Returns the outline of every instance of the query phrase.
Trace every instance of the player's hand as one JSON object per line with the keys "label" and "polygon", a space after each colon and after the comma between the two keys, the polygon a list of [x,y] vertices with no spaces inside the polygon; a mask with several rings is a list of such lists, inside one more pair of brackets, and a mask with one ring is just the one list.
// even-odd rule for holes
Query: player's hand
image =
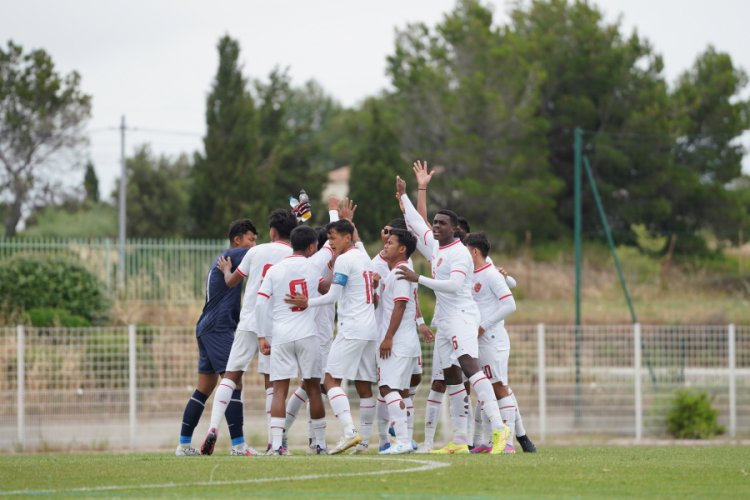
{"label": "player's hand", "polygon": [[434,170],[428,172],[428,168],[427,161],[423,163],[418,160],[413,165],[413,170],[415,174],[418,186],[418,187],[423,189],[427,187],[431,180],[433,175],[436,174]]}
{"label": "player's hand", "polygon": [[497,268],[498,272],[499,272],[505,277],[509,276],[508,275],[508,273],[503,267],[499,266]]}
{"label": "player's hand", "polygon": [[485,333],[485,329],[484,328],[480,326],[478,329],[478,337],[483,335]]}
{"label": "player's hand", "polygon": [[259,337],[258,340],[259,350],[262,354],[267,355],[269,355],[271,351],[271,347],[269,342],[267,341],[265,337]]}
{"label": "player's hand", "polygon": [[343,201],[339,210],[339,215],[341,219],[350,220],[348,221],[352,222],[357,208],[353,201],[346,197]]}
{"label": "player's hand", "polygon": [[387,359],[391,354],[393,343],[392,338],[385,337],[381,343],[379,348],[380,354],[381,359]]}
{"label": "player's hand", "polygon": [[330,211],[334,210],[338,211],[341,203],[341,201],[338,197],[331,196],[328,200],[328,210]]}
{"label": "player's hand", "polygon": [[426,324],[418,325],[418,331],[422,338],[426,343],[430,343],[434,341],[434,334],[430,328]]}
{"label": "player's hand", "polygon": [[396,196],[399,201],[401,197],[406,191],[406,182],[398,176],[397,175],[396,182]]}
{"label": "player's hand", "polygon": [[227,271],[232,269],[231,268],[232,263],[231,261],[228,257],[220,256],[217,262],[217,267],[222,273],[226,273]]}
{"label": "player's hand", "polygon": [[397,275],[397,279],[401,280],[405,280],[416,283],[418,282],[419,275],[415,272],[404,265],[400,265],[396,271]]}
{"label": "player's hand", "polygon": [[305,310],[308,306],[308,297],[301,295],[296,295],[298,294],[293,295],[287,294],[285,297],[285,302],[293,306]]}
{"label": "player's hand", "polygon": [[372,288],[373,290],[377,290],[379,286],[381,279],[381,275],[380,277],[379,273],[374,273],[372,277]]}

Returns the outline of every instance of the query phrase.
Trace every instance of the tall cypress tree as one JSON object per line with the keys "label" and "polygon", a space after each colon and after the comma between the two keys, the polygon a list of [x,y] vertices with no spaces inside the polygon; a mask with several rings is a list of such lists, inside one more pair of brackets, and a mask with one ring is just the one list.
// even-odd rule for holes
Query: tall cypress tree
{"label": "tall cypress tree", "polygon": [[206,114],[207,131],[204,140],[204,153],[197,155],[191,181],[190,209],[195,226],[191,232],[197,237],[223,237],[231,220],[249,216],[256,221],[265,217],[264,204],[260,195],[263,189],[256,181],[256,169],[259,163],[258,130],[257,113],[239,62],[240,47],[238,42],[225,35],[218,41],[219,67],[210,93],[207,99]]}

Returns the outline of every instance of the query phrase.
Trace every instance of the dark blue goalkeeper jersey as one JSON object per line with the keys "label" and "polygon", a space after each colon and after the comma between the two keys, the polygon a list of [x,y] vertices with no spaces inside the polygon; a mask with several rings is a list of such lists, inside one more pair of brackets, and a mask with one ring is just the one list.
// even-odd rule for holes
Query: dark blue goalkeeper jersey
{"label": "dark blue goalkeeper jersey", "polygon": [[[238,322],[241,306],[242,285],[230,288],[226,285],[223,273],[217,268],[218,255],[207,273],[205,302],[203,310],[196,326],[196,336],[215,334],[234,333]],[[249,248],[237,248],[225,250],[222,255],[231,259],[233,272],[240,263]]]}

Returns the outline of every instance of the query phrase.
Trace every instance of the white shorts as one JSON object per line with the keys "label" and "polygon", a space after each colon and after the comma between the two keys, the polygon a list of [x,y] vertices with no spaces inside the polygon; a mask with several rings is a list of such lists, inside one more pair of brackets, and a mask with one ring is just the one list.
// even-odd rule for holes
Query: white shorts
{"label": "white shorts", "polygon": [[438,352],[437,342],[434,342],[433,346],[432,369],[432,381],[444,381],[444,377],[443,370],[441,367],[439,351]]}
{"label": "white shorts", "polygon": [[386,386],[394,390],[402,390],[409,389],[413,368],[416,362],[416,357],[404,357],[392,354],[387,359],[377,358],[378,366],[378,387]]}
{"label": "white shorts", "polygon": [[414,360],[411,373],[413,374],[411,375],[421,375],[423,372],[422,359],[421,355],[415,358],[411,358]]}
{"label": "white shorts", "polygon": [[271,364],[271,356],[260,353],[258,355],[258,373],[268,375],[272,372],[270,370]]}
{"label": "white shorts", "polygon": [[319,344],[314,336],[309,336],[301,339],[272,346],[270,357],[270,381],[283,380],[288,380],[299,376],[304,380],[319,377],[321,371],[319,349]]}
{"label": "white shorts", "polygon": [[319,349],[321,365],[320,377],[322,381],[324,379],[325,371],[327,364],[328,359],[332,344],[332,339],[328,339],[324,344],[320,344],[320,339],[318,336]]}
{"label": "white shorts", "polygon": [[258,351],[258,346],[257,333],[250,331],[237,329],[234,338],[229,357],[227,362],[226,371],[230,372],[241,371],[247,371],[250,363],[253,358]]}
{"label": "white shorts", "polygon": [[472,317],[461,316],[441,321],[435,340],[436,347],[439,352],[440,368],[448,368],[453,365],[457,365],[459,356],[468,355],[476,360],[479,356],[478,347],[478,322]]}
{"label": "white shorts", "polygon": [[377,342],[357,339],[347,339],[342,336],[337,336],[333,341],[328,358],[325,372],[330,374],[334,379],[359,380],[377,383],[376,362]]}
{"label": "white shorts", "polygon": [[493,347],[481,347],[479,354],[479,359],[480,367],[492,384],[500,382],[504,385],[508,385],[508,365],[510,350],[499,350]]}

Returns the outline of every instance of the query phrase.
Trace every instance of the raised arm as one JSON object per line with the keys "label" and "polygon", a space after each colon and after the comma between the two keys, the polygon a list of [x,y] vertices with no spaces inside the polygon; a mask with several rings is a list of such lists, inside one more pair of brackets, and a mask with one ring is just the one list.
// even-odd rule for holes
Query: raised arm
{"label": "raised arm", "polygon": [[432,257],[432,247],[434,243],[434,239],[431,228],[422,218],[414,207],[405,191],[406,185],[404,181],[399,177],[397,177],[397,191],[404,208],[404,215],[407,225],[410,229],[417,239],[417,248],[429,261]]}
{"label": "raised arm", "polygon": [[417,210],[427,225],[430,225],[429,219],[427,213],[427,187],[436,171],[433,170],[428,173],[427,162],[422,163],[418,160],[413,164],[413,168],[416,178],[418,187]]}

